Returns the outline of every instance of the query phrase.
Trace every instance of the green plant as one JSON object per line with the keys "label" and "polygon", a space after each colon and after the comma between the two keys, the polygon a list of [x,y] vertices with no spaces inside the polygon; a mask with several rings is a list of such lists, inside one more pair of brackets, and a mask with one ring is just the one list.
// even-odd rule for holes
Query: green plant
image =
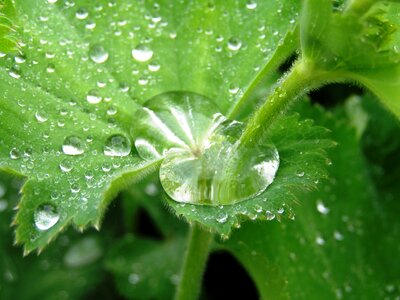
{"label": "green plant", "polygon": [[[1,191],[0,213],[10,214],[13,205],[17,205],[15,243],[23,245],[25,255],[34,250],[40,252],[70,225],[81,231],[91,225],[98,229],[109,204],[118,194],[120,207],[100,233],[92,232],[82,237],[68,230],[37,259],[29,257],[22,263],[10,248],[9,218],[1,218],[2,266],[4,283],[0,282],[0,295],[6,298],[31,299],[50,299],[86,297],[112,273],[119,293],[131,299],[169,299],[196,299],[200,294],[203,273],[210,251],[228,251],[240,262],[254,280],[261,299],[398,298],[400,292],[398,203],[398,167],[400,100],[400,4],[396,1],[351,0],[257,1],[136,1],[8,1],[0,2],[0,170],[5,171]],[[336,107],[328,109],[310,103],[307,93],[332,83],[351,83],[366,87],[370,91],[347,99],[336,99]],[[140,237],[134,218],[144,211],[150,216],[162,239],[153,240]],[[287,72],[281,73],[278,68],[295,53],[295,59]],[[27,270],[25,276],[15,277],[21,267]],[[22,197],[19,202],[15,191],[21,186]],[[105,299],[110,290],[102,286]],[[67,280],[71,287],[59,288]],[[15,289],[28,284],[32,289]],[[37,275],[43,267],[47,275]],[[36,287],[26,282],[37,281]],[[185,251],[185,235],[189,240]]]}

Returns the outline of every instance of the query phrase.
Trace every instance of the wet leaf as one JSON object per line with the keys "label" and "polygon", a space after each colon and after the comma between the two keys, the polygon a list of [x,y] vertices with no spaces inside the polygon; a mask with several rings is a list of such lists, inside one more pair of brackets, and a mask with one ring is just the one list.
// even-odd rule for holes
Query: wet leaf
{"label": "wet leaf", "polygon": [[77,299],[87,294],[103,279],[105,274],[101,269],[99,262],[103,254],[103,245],[98,236],[91,234],[84,236],[72,232],[64,233],[59,240],[55,243],[41,256],[22,257],[20,249],[13,246],[13,235],[9,225],[12,219],[13,209],[18,201],[18,191],[22,181],[0,173],[0,180],[0,299],[40,299],[53,300],[63,298]]}
{"label": "wet leaf", "polygon": [[0,141],[1,169],[19,173],[27,177],[16,220],[17,226],[16,242],[25,243],[25,250],[41,249],[70,223],[81,229],[91,223],[98,227],[107,206],[117,192],[156,168],[160,161],[144,162],[136,153],[131,129],[135,127],[137,109],[148,99],[163,92],[174,90],[195,92],[215,100],[223,113],[233,109],[243,93],[258,75],[270,73],[293,49],[294,41],[285,38],[294,30],[299,6],[298,1],[272,1],[249,6],[239,1],[227,3],[193,3],[140,1],[134,4],[128,1],[89,3],[85,1],[14,1],[19,28],[16,37],[21,40],[21,53],[0,58],[1,134]]}

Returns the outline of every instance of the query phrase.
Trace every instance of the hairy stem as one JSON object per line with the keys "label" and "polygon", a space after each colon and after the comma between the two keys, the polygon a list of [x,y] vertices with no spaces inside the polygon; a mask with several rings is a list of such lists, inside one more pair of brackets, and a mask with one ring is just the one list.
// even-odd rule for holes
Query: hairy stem
{"label": "hairy stem", "polygon": [[285,38],[282,45],[278,47],[274,54],[272,59],[268,62],[254,80],[247,88],[241,98],[233,107],[226,117],[229,119],[235,119],[243,109],[248,103],[254,91],[266,77],[271,75],[279,66],[286,59],[293,53],[298,45],[297,39],[295,38],[298,34],[298,27],[293,32],[289,32]]}
{"label": "hairy stem", "polygon": [[316,88],[329,81],[343,81],[342,76],[336,72],[323,71],[316,68],[313,63],[307,60],[299,60],[293,67],[290,72],[286,74],[277,87],[267,100],[255,113],[249,120],[245,129],[241,137],[241,141],[242,145],[248,145],[255,144],[263,136],[279,117],[283,115],[283,114],[294,101],[303,95],[309,90],[313,88]]}
{"label": "hairy stem", "polygon": [[176,292],[175,300],[193,300],[197,299],[200,293],[202,279],[209,253],[211,243],[213,238],[213,234],[202,229],[196,224],[192,224],[189,236],[188,243],[184,259],[184,263],[181,272],[179,285]]}

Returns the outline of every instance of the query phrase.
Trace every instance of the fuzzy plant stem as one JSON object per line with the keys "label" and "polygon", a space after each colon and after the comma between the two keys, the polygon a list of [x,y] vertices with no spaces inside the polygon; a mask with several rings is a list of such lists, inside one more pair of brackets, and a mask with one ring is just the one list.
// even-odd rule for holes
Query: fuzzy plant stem
{"label": "fuzzy plant stem", "polygon": [[175,300],[194,300],[198,299],[200,293],[202,280],[203,275],[208,257],[211,243],[213,239],[213,234],[200,228],[198,224],[193,224],[191,227],[188,240],[188,243],[180,276],[180,281],[176,291]]}
{"label": "fuzzy plant stem", "polygon": [[326,83],[331,82],[338,82],[342,81],[340,74],[333,72],[329,72],[323,71],[315,67],[312,62],[308,62],[300,59],[300,60],[296,62],[290,71],[282,79],[272,94],[268,97],[266,101],[254,114],[249,120],[245,129],[241,137],[241,144],[249,146],[256,144],[276,121],[279,117],[280,118],[293,103],[311,89],[317,88]]}

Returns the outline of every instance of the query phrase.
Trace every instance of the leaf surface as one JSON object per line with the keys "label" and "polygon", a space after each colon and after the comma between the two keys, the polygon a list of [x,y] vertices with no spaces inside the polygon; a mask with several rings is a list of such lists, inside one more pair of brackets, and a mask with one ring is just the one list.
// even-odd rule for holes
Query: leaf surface
{"label": "leaf surface", "polygon": [[[257,75],[279,56],[274,66],[286,57],[276,54],[287,33],[294,30],[299,5],[297,1],[271,1],[251,5],[238,1],[219,3],[182,3],[143,1],[134,4],[128,1],[89,3],[85,1],[63,2],[64,1],[15,1],[16,13],[20,25],[17,36],[21,43],[21,54],[4,56],[0,61],[0,105],[1,109],[0,168],[22,174],[28,178],[22,189],[23,195],[15,221],[18,225],[16,237],[17,242],[25,244],[26,253],[36,248],[41,249],[71,222],[80,229],[91,223],[98,227],[107,205],[119,190],[156,168],[159,161],[143,162],[134,151],[131,129],[135,126],[136,110],[148,99],[165,91],[179,90],[196,92],[216,100],[222,112],[228,112]],[[106,148],[108,142],[114,149]]]}

